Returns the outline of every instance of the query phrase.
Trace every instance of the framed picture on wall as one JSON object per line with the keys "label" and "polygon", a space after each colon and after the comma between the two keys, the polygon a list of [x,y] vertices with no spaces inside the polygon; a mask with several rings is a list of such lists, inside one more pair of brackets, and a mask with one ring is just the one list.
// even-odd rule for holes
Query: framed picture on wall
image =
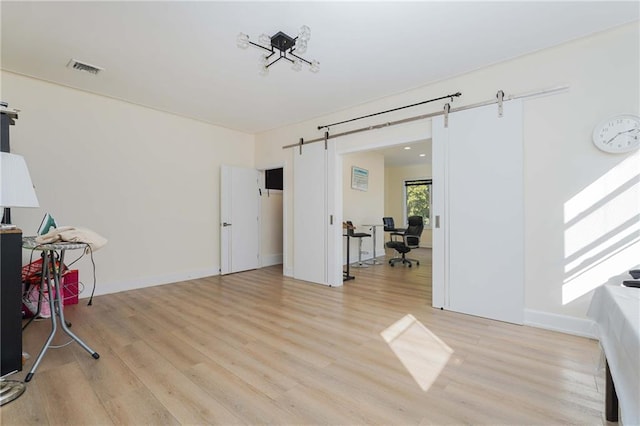
{"label": "framed picture on wall", "polygon": [[367,191],[368,189],[368,170],[358,167],[352,165],[351,188],[356,190]]}

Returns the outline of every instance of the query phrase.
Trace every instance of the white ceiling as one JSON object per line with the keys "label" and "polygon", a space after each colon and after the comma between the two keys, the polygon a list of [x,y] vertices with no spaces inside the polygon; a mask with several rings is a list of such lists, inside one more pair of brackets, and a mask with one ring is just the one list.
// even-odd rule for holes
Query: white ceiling
{"label": "white ceiling", "polygon": [[[394,146],[377,150],[376,151],[384,156],[385,167],[393,167],[417,165],[430,165],[432,161],[431,154],[431,139],[408,144]],[[420,155],[424,153],[424,157]]]}
{"label": "white ceiling", "polygon": [[[2,43],[1,66],[5,69],[250,133],[255,133],[305,120],[400,92],[638,19],[639,2],[543,2],[248,2],[14,2],[3,0],[1,4]],[[281,31],[294,36],[302,24],[309,25],[312,34],[306,58],[320,60],[321,70],[317,75],[305,70],[296,73],[284,61],[274,65],[266,78],[258,74],[259,50],[252,47],[243,51],[235,46],[238,32],[248,33],[254,41],[262,33],[272,34]],[[104,67],[105,71],[95,76],[65,67],[71,58]],[[10,104],[26,111],[29,106]]]}

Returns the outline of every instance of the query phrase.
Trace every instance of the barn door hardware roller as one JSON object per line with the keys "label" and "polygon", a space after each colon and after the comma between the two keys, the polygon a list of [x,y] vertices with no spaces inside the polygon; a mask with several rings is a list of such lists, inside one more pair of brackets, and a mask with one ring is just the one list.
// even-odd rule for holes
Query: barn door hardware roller
{"label": "barn door hardware roller", "polygon": [[501,90],[499,90],[496,96],[498,100],[498,117],[503,117],[503,110],[504,92]]}

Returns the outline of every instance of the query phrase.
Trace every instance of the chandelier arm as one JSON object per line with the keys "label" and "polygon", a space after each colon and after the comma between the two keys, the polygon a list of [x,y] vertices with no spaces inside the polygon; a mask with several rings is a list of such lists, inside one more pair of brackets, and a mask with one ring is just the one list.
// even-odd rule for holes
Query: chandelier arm
{"label": "chandelier arm", "polygon": [[268,48],[257,43],[253,42],[249,40],[247,42],[252,45],[259,48],[263,49],[270,52],[275,53],[272,47],[270,48]]}
{"label": "chandelier arm", "polygon": [[265,64],[265,68],[269,68],[269,67],[277,62],[281,59],[285,58],[286,59],[290,59],[283,56],[281,56],[279,57],[270,63],[266,65]]}
{"label": "chandelier arm", "polygon": [[294,57],[302,61],[311,66],[312,64],[311,62],[293,53],[293,50],[289,51],[289,54]]}

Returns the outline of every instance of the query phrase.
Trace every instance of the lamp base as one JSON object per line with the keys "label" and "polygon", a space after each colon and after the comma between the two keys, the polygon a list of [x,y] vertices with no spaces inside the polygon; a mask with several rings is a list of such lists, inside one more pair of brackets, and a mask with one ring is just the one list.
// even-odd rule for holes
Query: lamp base
{"label": "lamp base", "polygon": [[0,380],[0,406],[4,405],[16,399],[22,395],[26,389],[25,383],[13,380]]}

